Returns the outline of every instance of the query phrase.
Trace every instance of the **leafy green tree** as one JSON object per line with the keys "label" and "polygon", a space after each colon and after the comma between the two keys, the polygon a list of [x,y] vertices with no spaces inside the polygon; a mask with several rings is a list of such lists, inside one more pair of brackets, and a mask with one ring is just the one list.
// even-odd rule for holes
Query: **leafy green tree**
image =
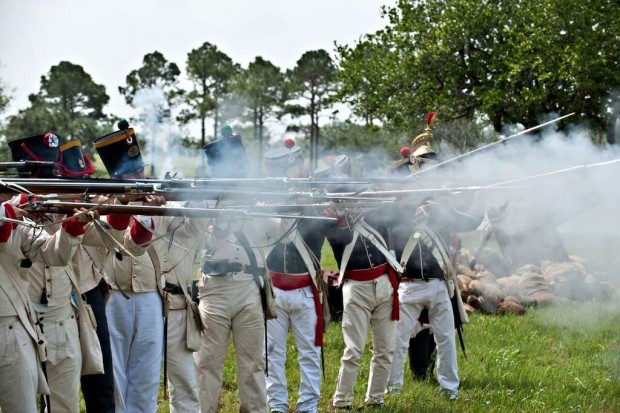
{"label": "leafy green tree", "polygon": [[212,114],[214,122],[214,137],[216,137],[219,126],[221,106],[223,99],[228,95],[232,80],[240,70],[239,64],[233,63],[232,59],[212,44],[205,42],[201,47],[192,50],[188,55],[186,67],[187,76],[193,85],[193,90],[186,94],[185,102],[190,108],[183,110],[178,118],[184,125],[194,120],[199,120],[201,124],[201,146],[205,146],[206,138],[205,124],[208,116]]}
{"label": "leafy green tree", "polygon": [[5,83],[5,82],[0,79],[0,114],[4,112],[10,103],[11,97],[9,93],[8,87]]}
{"label": "leafy green tree", "polygon": [[[5,112],[10,102],[11,97],[8,85],[0,78],[0,115]],[[8,159],[8,153],[9,153],[7,145],[5,145],[6,141],[6,132],[4,128],[0,128],[0,160]],[[0,126],[3,126],[3,122],[0,122]]]}
{"label": "leafy green tree", "polygon": [[119,92],[125,97],[127,104],[132,105],[137,91],[147,88],[158,87],[162,89],[166,95],[168,106],[172,106],[174,99],[184,92],[178,86],[178,80],[180,71],[176,63],[170,62],[164,57],[162,53],[156,51],[144,56],[142,65],[139,69],[133,70],[126,76],[126,85],[118,88]]}
{"label": "leafy green tree", "polygon": [[322,49],[307,52],[298,60],[294,68],[286,72],[288,97],[285,111],[294,118],[305,116],[310,116],[310,158],[312,170],[316,168],[318,156],[319,131],[319,116],[322,111],[330,108],[333,104],[333,99],[337,85],[335,81],[336,67],[328,52]]}
{"label": "leafy green tree", "polygon": [[620,72],[614,69],[620,61],[620,6],[608,0],[595,0],[586,3],[575,0],[524,0],[516,2],[501,0],[489,0],[474,2],[467,0],[431,0],[425,1],[399,0],[394,7],[384,10],[389,22],[386,28],[365,37],[354,47],[338,46],[340,68],[339,79],[343,84],[340,97],[354,104],[356,114],[390,122],[402,128],[413,128],[419,114],[435,109],[446,120],[462,118],[472,120],[485,119],[500,133],[505,125],[519,123],[530,128],[551,114],[575,112],[587,119],[596,131],[612,130],[618,116],[617,97],[611,93],[620,86]]}
{"label": "leafy green tree", "polygon": [[[44,133],[53,129],[66,139],[79,139],[83,141],[93,140],[107,131],[103,124],[108,120],[102,109],[108,103],[109,99],[104,86],[94,82],[91,76],[80,66],[63,60],[57,65],[52,67],[47,75],[41,77],[41,85],[39,93],[29,95],[30,107],[19,111],[16,115],[10,117],[6,132],[8,137],[12,139]],[[84,144],[84,149],[91,153],[90,146]]]}
{"label": "leafy green tree", "polygon": [[254,61],[249,64],[247,69],[240,72],[233,84],[233,89],[238,96],[244,101],[245,117],[251,120],[253,129],[253,133],[255,140],[258,144],[258,163],[262,162],[264,147],[264,139],[266,130],[265,123],[270,117],[276,116],[277,110],[281,107],[281,103],[283,98],[284,76],[280,69],[268,61],[259,56]]}

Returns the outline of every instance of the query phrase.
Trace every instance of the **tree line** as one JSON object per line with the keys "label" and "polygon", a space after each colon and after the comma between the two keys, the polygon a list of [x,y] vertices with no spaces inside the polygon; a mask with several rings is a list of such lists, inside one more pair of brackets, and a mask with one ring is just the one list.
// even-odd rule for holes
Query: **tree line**
{"label": "tree line", "polygon": [[[400,0],[392,7],[383,6],[382,14],[387,23],[383,29],[365,35],[352,45],[335,44],[332,57],[327,50],[306,51],[291,69],[282,69],[259,55],[244,68],[208,41],[187,54],[184,70],[157,51],[145,55],[141,66],[130,72],[118,90],[128,104],[135,107],[138,91],[156,86],[165,94],[160,106],[161,116],[168,117],[186,131],[185,144],[199,148],[217,137],[221,124],[233,122],[248,132],[244,139],[256,148],[260,160],[269,138],[268,121],[285,122],[287,130],[300,136],[299,143],[309,149],[313,168],[322,153],[347,148],[380,146],[394,153],[422,130],[426,112],[435,111],[440,121],[435,135],[458,150],[468,150],[518,124],[528,129],[552,116],[574,112],[578,115],[567,119],[560,127],[576,122],[587,125],[595,142],[615,144],[620,106],[620,4],[613,0],[521,0],[516,2],[503,0]],[[105,85],[97,84],[81,66],[63,60],[41,77],[39,93],[29,95],[29,106],[8,117],[1,130],[4,141],[37,134],[53,129],[65,138],[91,140],[110,132],[117,116],[104,112],[110,98]],[[6,82],[0,82],[0,113],[6,109],[10,96]],[[348,107],[352,114],[344,122],[333,115],[341,108]],[[200,124],[200,136],[189,136],[188,126]]]}

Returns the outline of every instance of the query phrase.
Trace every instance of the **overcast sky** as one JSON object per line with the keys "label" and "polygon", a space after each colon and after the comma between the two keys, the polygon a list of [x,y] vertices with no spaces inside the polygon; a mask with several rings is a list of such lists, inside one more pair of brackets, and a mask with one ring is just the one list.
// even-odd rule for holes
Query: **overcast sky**
{"label": "overcast sky", "polygon": [[5,115],[9,115],[28,106],[27,95],[39,91],[41,76],[47,74],[51,67],[64,60],[82,66],[94,81],[105,86],[110,100],[105,112],[119,114],[128,109],[117,89],[130,71],[140,67],[145,54],[158,50],[170,61],[176,62],[184,73],[187,53],[208,41],[244,67],[259,55],[283,69],[292,68],[305,51],[323,49],[333,54],[334,41],[343,44],[353,44],[362,34],[374,32],[388,24],[381,16],[381,5],[394,4],[394,0],[129,0],[0,0],[0,78],[12,89],[13,102]]}

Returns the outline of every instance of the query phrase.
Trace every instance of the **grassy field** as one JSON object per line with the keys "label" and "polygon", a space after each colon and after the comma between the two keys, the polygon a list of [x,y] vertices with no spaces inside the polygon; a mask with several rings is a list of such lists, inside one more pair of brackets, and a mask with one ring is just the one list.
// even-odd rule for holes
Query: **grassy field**
{"label": "grassy field", "polygon": [[[438,394],[438,385],[434,378],[424,382],[414,382],[407,376],[401,395],[386,398],[386,406],[379,411],[392,412],[556,412],[620,412],[620,303],[601,304],[583,303],[577,305],[530,310],[523,316],[503,316],[473,315],[469,325],[465,326],[465,336],[468,358],[459,353],[459,368],[462,382],[459,399],[452,402],[441,399]],[[334,392],[343,345],[339,323],[331,323],[326,336],[325,354],[326,378],[322,383],[321,412],[330,412],[330,399]],[[221,412],[237,412],[237,389],[232,346],[225,369]],[[299,380],[295,347],[290,340],[288,366],[289,404],[294,407],[297,396],[296,391]],[[361,366],[355,393],[354,407],[362,407],[369,367],[370,352],[368,350]],[[169,412],[167,401],[160,400],[158,412]]]}

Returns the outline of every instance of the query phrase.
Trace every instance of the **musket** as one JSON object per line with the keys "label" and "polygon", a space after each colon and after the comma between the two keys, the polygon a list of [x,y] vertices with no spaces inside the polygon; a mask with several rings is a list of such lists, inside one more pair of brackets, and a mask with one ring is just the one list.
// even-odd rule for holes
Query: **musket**
{"label": "musket", "polygon": [[0,162],[0,171],[5,171],[11,169],[18,169],[34,167],[53,167],[55,164],[55,162],[47,161],[32,161],[27,161],[4,162]]}
{"label": "musket", "polygon": [[223,196],[227,199],[274,201],[307,199],[312,202],[324,202],[342,200],[349,202],[354,201],[382,200],[389,201],[404,194],[445,192],[469,190],[476,190],[480,187],[460,188],[423,188],[417,189],[355,192],[326,192],[326,189],[311,191],[290,191],[285,188],[280,191],[268,191],[249,186],[245,188],[230,188],[222,182],[192,186],[169,186],[156,183],[151,183],[144,180],[128,181],[89,179],[68,180],[58,179],[0,179],[0,193],[27,194],[47,194],[49,199],[62,194],[65,199],[70,195],[77,199],[86,198],[90,195],[104,194],[108,195],[119,194],[127,195],[134,200],[149,195],[160,195],[171,201],[204,200],[218,199]]}
{"label": "musket", "polygon": [[472,156],[476,154],[487,150],[499,144],[503,144],[516,137],[521,136],[544,127],[550,124],[554,123],[571,116],[574,115],[574,112],[568,114],[521,131],[514,134],[471,151],[439,163],[430,165],[420,170],[409,175],[409,178],[423,174],[428,173],[428,171],[433,170],[446,165]]}
{"label": "musket", "polygon": [[291,192],[288,188],[283,186],[280,191],[266,191],[259,186],[253,185],[249,182],[244,183],[245,188],[238,182],[238,186],[233,186],[226,181],[203,182],[200,186],[186,180],[183,184],[177,183],[142,180],[125,181],[109,179],[44,179],[6,178],[0,180],[0,193],[17,194],[25,193],[30,194],[76,194],[78,199],[88,195],[104,194],[108,195],[117,194],[132,195],[136,197],[150,195],[160,195],[171,201],[202,200],[209,200],[218,199],[223,196],[228,199],[234,198],[247,199],[251,197],[258,198],[262,200],[283,199],[290,199],[294,196],[316,197],[320,191]]}
{"label": "musket", "polygon": [[306,215],[280,214],[275,214],[256,212],[252,212],[234,209],[212,208],[190,208],[157,206],[107,204],[65,202],[58,202],[50,201],[43,202],[33,201],[20,207],[27,212],[33,214],[41,213],[74,214],[74,210],[80,208],[84,208],[90,211],[97,211],[100,215],[115,214],[121,214],[155,216],[177,216],[191,218],[215,218],[224,216],[238,219],[259,217],[269,218],[305,219],[328,220],[335,220],[335,218],[322,216]]}

